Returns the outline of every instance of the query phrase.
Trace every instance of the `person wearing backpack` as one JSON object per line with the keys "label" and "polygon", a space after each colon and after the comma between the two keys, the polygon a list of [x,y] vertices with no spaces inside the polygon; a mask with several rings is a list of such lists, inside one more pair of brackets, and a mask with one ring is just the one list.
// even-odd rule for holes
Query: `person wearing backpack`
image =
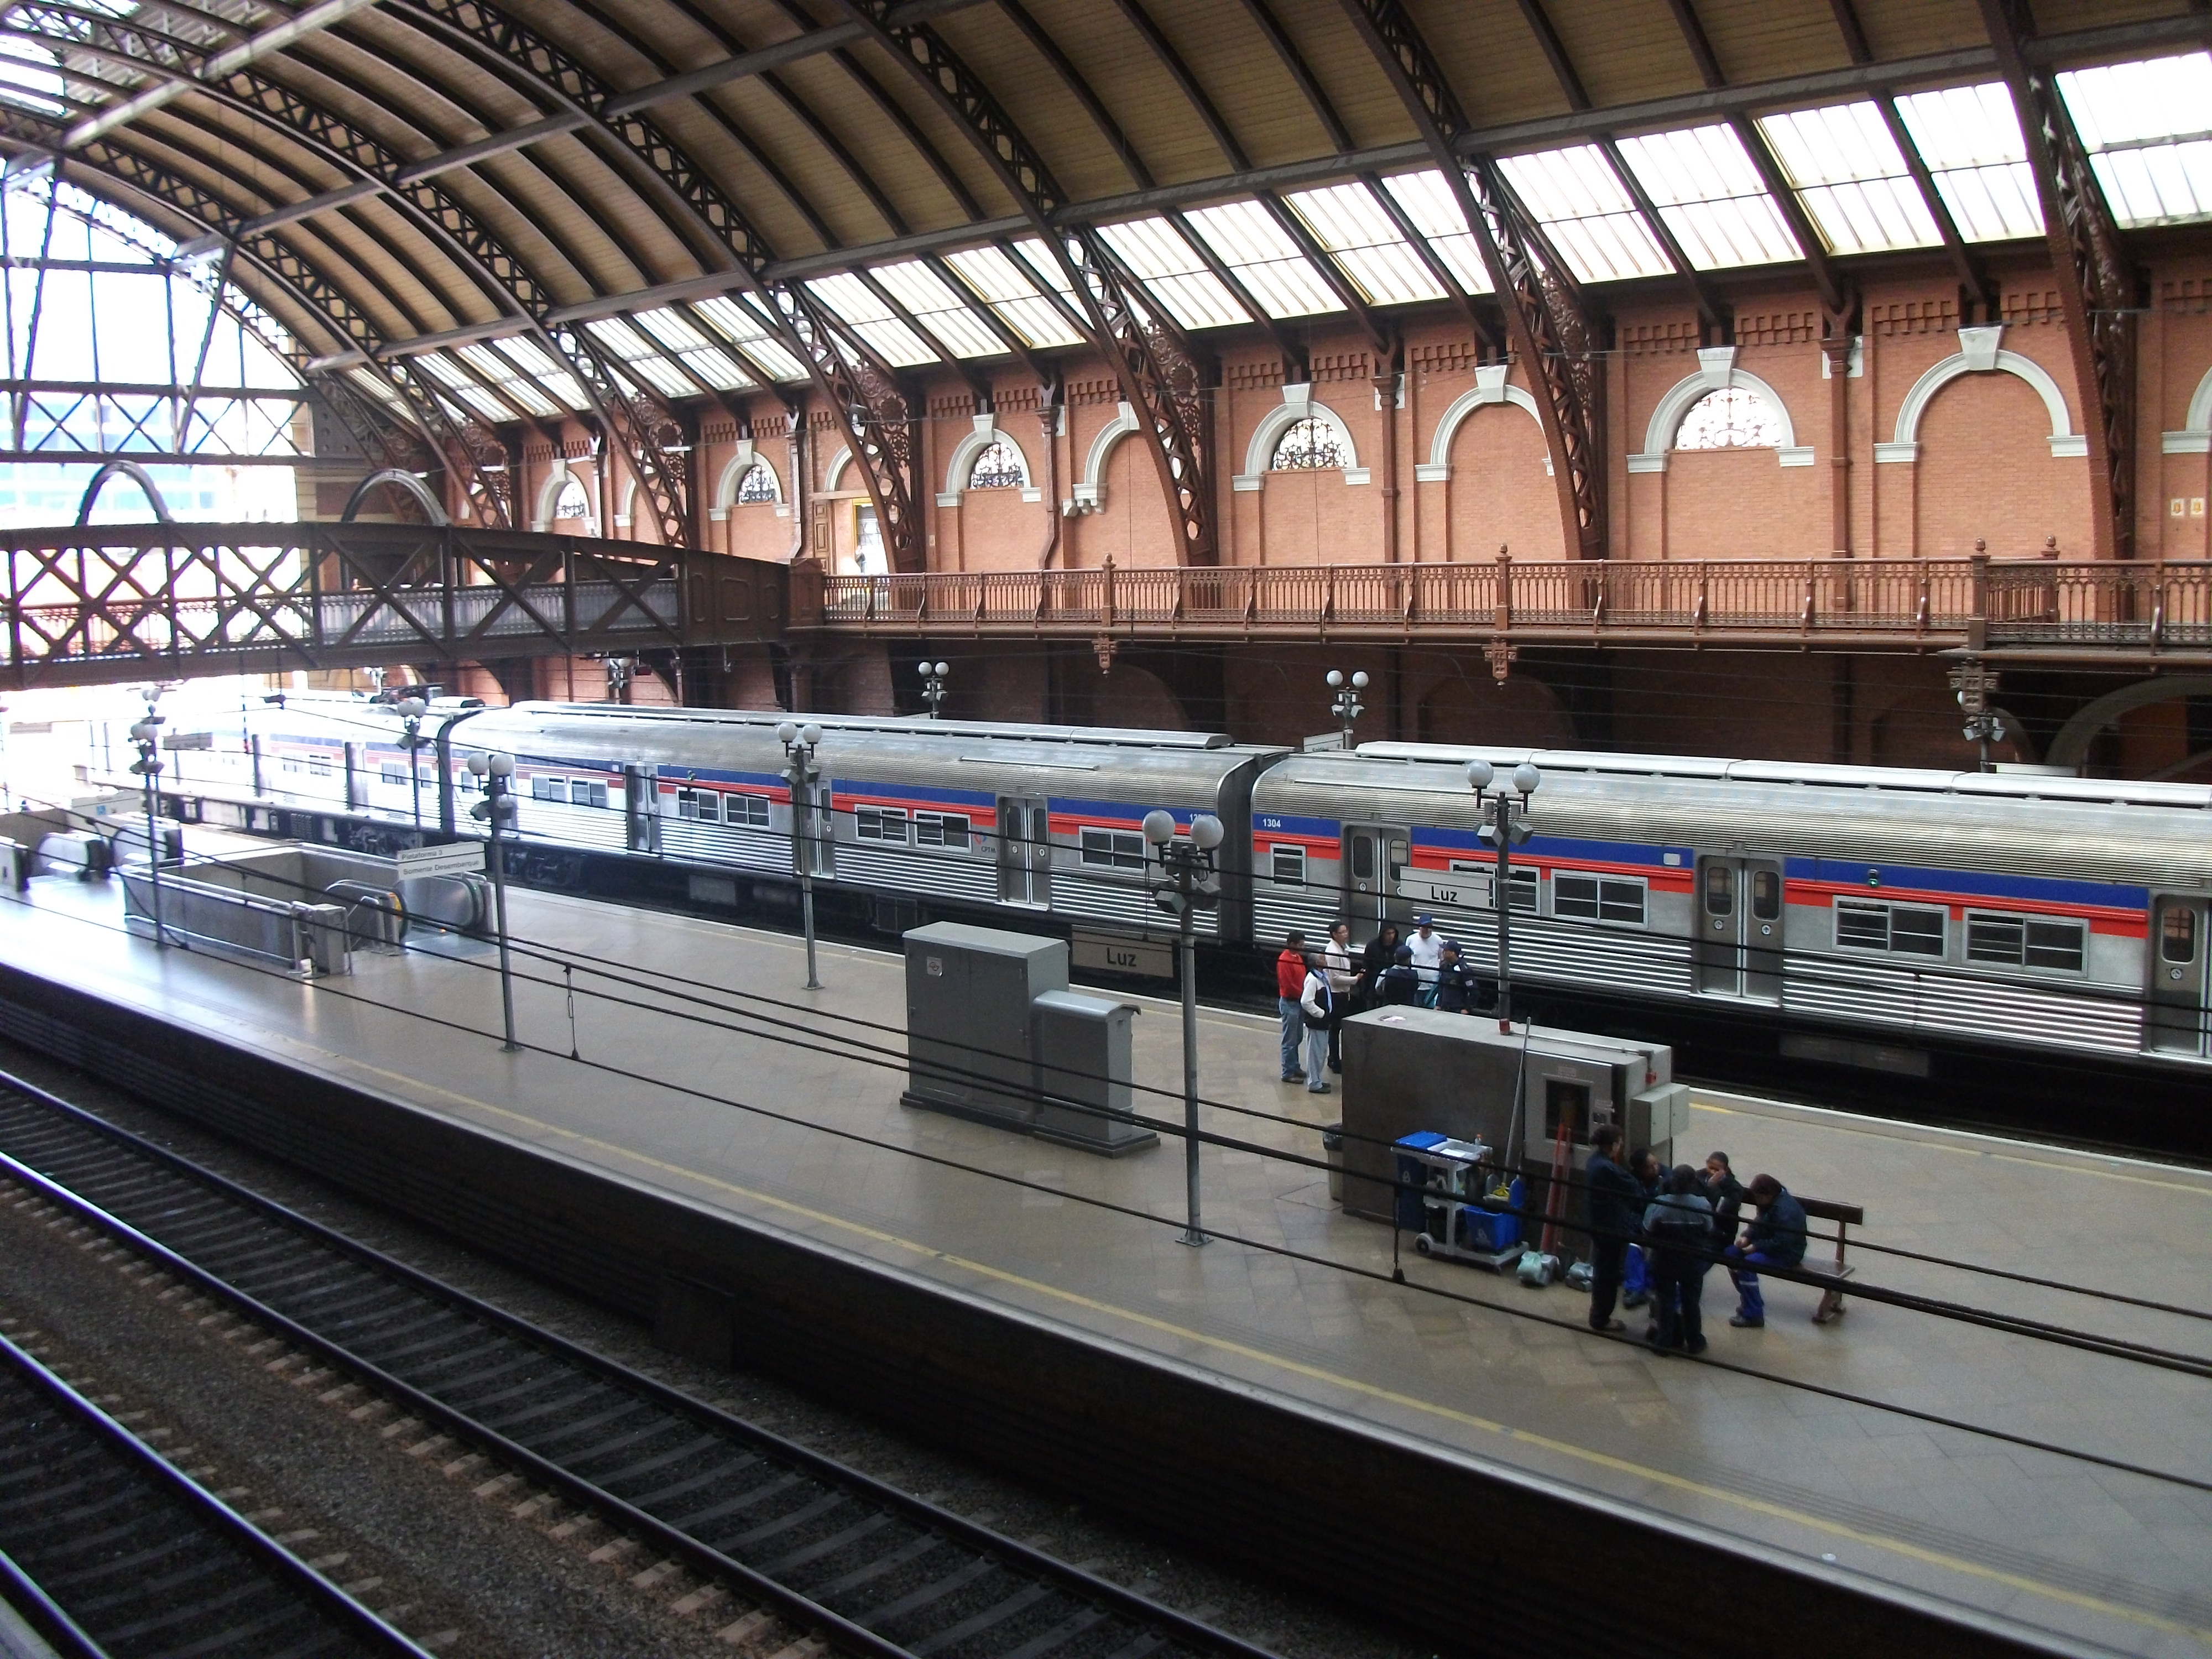
{"label": "person wearing backpack", "polygon": [[1697,1170],[1686,1164],[1674,1170],[1662,1193],[1645,1209],[1643,1225],[1653,1248],[1654,1291],[1658,1306],[1658,1330],[1650,1345],[1657,1353],[1681,1349],[1693,1355],[1704,1352],[1708,1344],[1703,1334],[1700,1302],[1704,1276],[1711,1263],[1713,1219],[1711,1204],[1700,1192]]}
{"label": "person wearing backpack", "polygon": [[1305,1029],[1305,1066],[1307,1091],[1319,1093],[1333,1091],[1326,1078],[1330,1031],[1333,1020],[1334,998],[1322,953],[1312,951],[1305,957],[1307,971],[1303,983],[1300,1006]]}

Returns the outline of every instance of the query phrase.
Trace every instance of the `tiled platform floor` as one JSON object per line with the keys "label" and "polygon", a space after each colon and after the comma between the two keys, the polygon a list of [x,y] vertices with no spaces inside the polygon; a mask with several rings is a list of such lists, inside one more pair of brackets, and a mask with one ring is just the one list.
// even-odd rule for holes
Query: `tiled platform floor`
{"label": "tiled platform floor", "polygon": [[[0,959],[188,1020],[514,1138],[1256,1385],[1647,1507],[2113,1650],[2159,1655],[2212,1651],[2212,1494],[1792,1387],[1814,1384],[2212,1483],[2212,1382],[1863,1300],[1832,1327],[1810,1324],[1811,1291],[1771,1285],[1766,1330],[1732,1332],[1727,1280],[1707,1280],[1711,1357],[1771,1376],[1663,1358],[1586,1332],[1584,1298],[1411,1255],[1405,1287],[1389,1284],[1390,1234],[1332,1207],[1321,1172],[1251,1152],[1205,1149],[1205,1214],[1221,1236],[1202,1250],[1180,1244],[1184,1165],[1178,1141],[1115,1162],[900,1105],[903,969],[895,957],[824,945],[822,990],[805,993],[799,943],[781,935],[538,895],[514,896],[514,932],[575,969],[574,1043],[559,968],[529,959],[517,999],[525,1054],[502,1054],[491,949],[473,943],[357,957],[353,976],[311,985],[126,938],[111,890],[42,879],[27,900],[0,904]],[[1721,1097],[1697,1102],[1690,1153],[1726,1148],[1742,1174],[1769,1169],[1797,1191],[1864,1203],[1869,1241],[2189,1306],[2212,1305],[2212,1175]],[[1273,1117],[1209,1110],[1206,1127],[1310,1156],[1332,1102],[1278,1084],[1272,1020],[1208,1012],[1200,1022],[1207,1095]],[[2207,1323],[1865,1253],[1868,1280],[2204,1356],[2212,1354]],[[1178,1025],[1170,1006],[1149,1002],[1136,1025],[1139,1081],[1180,1092]],[[1078,1202],[1087,1194],[1141,1209],[1152,1222]],[[884,1065],[854,1054],[854,1042],[883,1044]]]}

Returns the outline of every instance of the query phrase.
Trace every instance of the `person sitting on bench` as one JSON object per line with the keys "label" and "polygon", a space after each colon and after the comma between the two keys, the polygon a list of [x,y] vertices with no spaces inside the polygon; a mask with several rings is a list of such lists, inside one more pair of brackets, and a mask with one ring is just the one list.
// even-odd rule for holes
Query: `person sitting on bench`
{"label": "person sitting on bench", "polygon": [[1796,1267],[1802,1262],[1807,1249],[1807,1216],[1802,1205],[1772,1176],[1763,1173],[1754,1178],[1748,1189],[1748,1201],[1758,1209],[1758,1218],[1747,1225],[1741,1243],[1725,1252],[1730,1274],[1739,1293],[1740,1307],[1729,1323],[1737,1328],[1762,1328],[1765,1323],[1763,1298],[1756,1267]]}

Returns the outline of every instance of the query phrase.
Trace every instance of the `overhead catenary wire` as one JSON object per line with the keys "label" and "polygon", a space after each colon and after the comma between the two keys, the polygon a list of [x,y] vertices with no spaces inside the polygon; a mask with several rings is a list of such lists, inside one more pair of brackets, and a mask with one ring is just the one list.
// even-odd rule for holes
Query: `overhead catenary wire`
{"label": "overhead catenary wire", "polygon": [[[825,1123],[691,1085],[652,1077],[610,1062],[587,1058],[569,1062],[565,1052],[526,1042],[520,1046],[528,1053],[844,1141],[1082,1205],[1149,1224],[1182,1227],[1182,1218],[1160,1216],[1133,1206],[963,1162],[959,1159]],[[2062,1446],[2025,1435],[1704,1354],[1686,1357],[1690,1363],[1944,1428],[2172,1486],[2212,1493],[2212,1480],[2136,1463],[2083,1449]],[[1632,1341],[1622,1335],[1593,1330],[1585,1323],[1436,1285],[1407,1280],[1402,1289],[1611,1343]],[[1209,1235],[1266,1254],[1385,1285],[1393,1284],[1389,1273],[1209,1225]],[[422,1009],[368,999],[321,981],[309,981],[311,989],[476,1037],[488,1036],[471,1025]],[[110,932],[125,932],[118,924],[70,912],[57,912],[70,920]],[[280,970],[249,963],[234,963],[247,971],[297,984]]]}

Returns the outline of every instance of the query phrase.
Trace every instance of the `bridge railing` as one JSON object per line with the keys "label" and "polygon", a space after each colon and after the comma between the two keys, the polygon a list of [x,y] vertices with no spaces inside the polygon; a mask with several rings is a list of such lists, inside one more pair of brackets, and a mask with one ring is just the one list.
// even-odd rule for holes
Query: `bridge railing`
{"label": "bridge railing", "polygon": [[2212,645],[2212,563],[2010,562],[1977,556],[1956,558],[1530,562],[1503,558],[1469,564],[1121,568],[824,577],[816,625],[832,629],[945,635],[1173,633],[1265,637],[1516,635],[1576,641],[1734,638],[1753,644],[1824,639],[1875,646],[2025,644],[2155,647]]}
{"label": "bridge railing", "polygon": [[402,526],[346,524],[179,525],[45,529],[0,536],[7,556],[0,672],[16,684],[83,683],[149,675],[264,671],[404,660],[447,660],[674,647],[684,642],[682,555],[658,547],[588,538]]}

